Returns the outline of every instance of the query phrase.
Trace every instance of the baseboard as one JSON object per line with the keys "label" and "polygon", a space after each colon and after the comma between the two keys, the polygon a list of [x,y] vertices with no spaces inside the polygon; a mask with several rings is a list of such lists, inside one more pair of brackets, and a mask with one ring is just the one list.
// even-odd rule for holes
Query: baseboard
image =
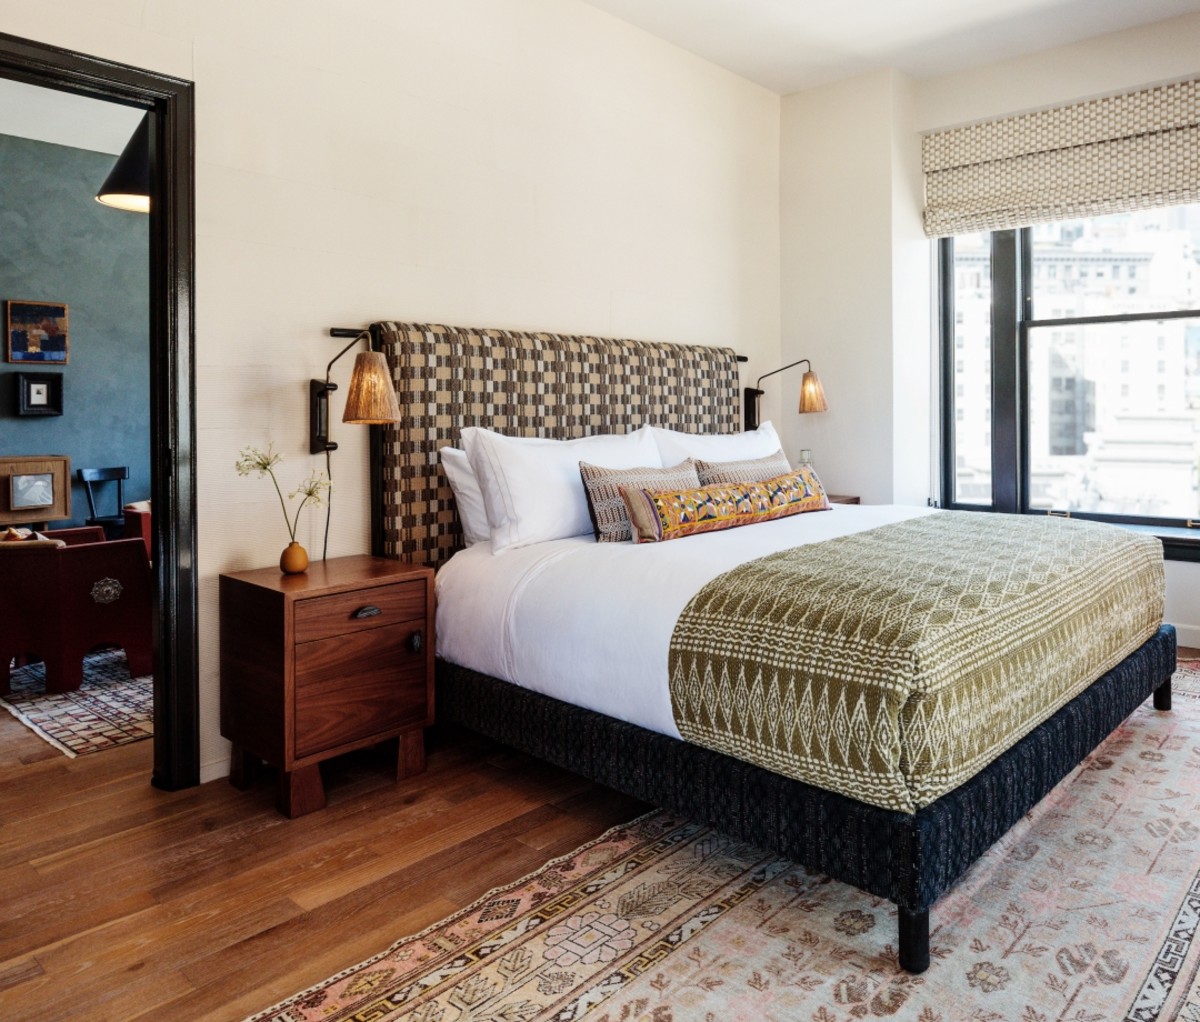
{"label": "baseboard", "polygon": [[1175,624],[1177,635],[1178,645],[1196,648],[1200,648],[1200,625],[1187,625]]}
{"label": "baseboard", "polygon": [[202,764],[200,772],[200,782],[204,783],[229,776],[229,767],[230,767],[228,755],[224,759],[210,763]]}

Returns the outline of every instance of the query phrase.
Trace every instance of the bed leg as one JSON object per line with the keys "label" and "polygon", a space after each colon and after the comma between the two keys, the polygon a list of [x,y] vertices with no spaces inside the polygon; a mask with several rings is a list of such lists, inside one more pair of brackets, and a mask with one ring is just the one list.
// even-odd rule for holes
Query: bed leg
{"label": "bed leg", "polygon": [[1169,678],[1155,690],[1153,694],[1153,705],[1156,710],[1163,711],[1170,711],[1172,707],[1172,694],[1171,679]]}
{"label": "bed leg", "polygon": [[899,963],[902,969],[913,974],[925,972],[930,963],[929,938],[929,910],[913,911],[899,905],[898,909],[899,937]]}

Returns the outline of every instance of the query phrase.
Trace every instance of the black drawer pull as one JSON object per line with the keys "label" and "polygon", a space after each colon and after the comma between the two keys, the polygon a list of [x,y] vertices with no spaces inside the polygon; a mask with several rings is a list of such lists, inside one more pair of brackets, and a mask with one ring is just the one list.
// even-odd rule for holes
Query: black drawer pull
{"label": "black drawer pull", "polygon": [[366,605],[353,612],[352,618],[359,620],[381,615],[382,611],[379,607],[372,605]]}
{"label": "black drawer pull", "polygon": [[415,631],[410,638],[409,643],[410,648],[413,653],[420,653],[423,645],[422,633],[419,631]]}

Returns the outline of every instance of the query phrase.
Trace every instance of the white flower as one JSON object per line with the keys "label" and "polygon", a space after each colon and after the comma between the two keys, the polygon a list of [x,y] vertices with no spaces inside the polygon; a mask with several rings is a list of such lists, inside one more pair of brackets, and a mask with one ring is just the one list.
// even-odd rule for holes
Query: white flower
{"label": "white flower", "polygon": [[294,500],[297,495],[304,495],[294,515],[289,517],[288,508],[274,472],[274,467],[282,462],[282,456],[274,452],[271,444],[265,451],[252,446],[243,447],[235,464],[236,472],[243,477],[255,472],[260,478],[265,475],[270,477],[279,498],[290,540],[294,542],[300,512],[309,502],[318,507],[322,502],[324,492],[330,489],[332,484],[323,473],[315,471],[287,496],[289,500]]}

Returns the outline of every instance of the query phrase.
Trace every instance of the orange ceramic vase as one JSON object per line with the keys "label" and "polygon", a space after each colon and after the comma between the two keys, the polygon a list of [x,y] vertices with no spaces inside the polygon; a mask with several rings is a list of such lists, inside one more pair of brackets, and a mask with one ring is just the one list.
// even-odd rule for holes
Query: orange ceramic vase
{"label": "orange ceramic vase", "polygon": [[306,550],[297,541],[292,541],[282,553],[279,564],[281,571],[285,574],[297,574],[305,572],[309,564],[309,560]]}

